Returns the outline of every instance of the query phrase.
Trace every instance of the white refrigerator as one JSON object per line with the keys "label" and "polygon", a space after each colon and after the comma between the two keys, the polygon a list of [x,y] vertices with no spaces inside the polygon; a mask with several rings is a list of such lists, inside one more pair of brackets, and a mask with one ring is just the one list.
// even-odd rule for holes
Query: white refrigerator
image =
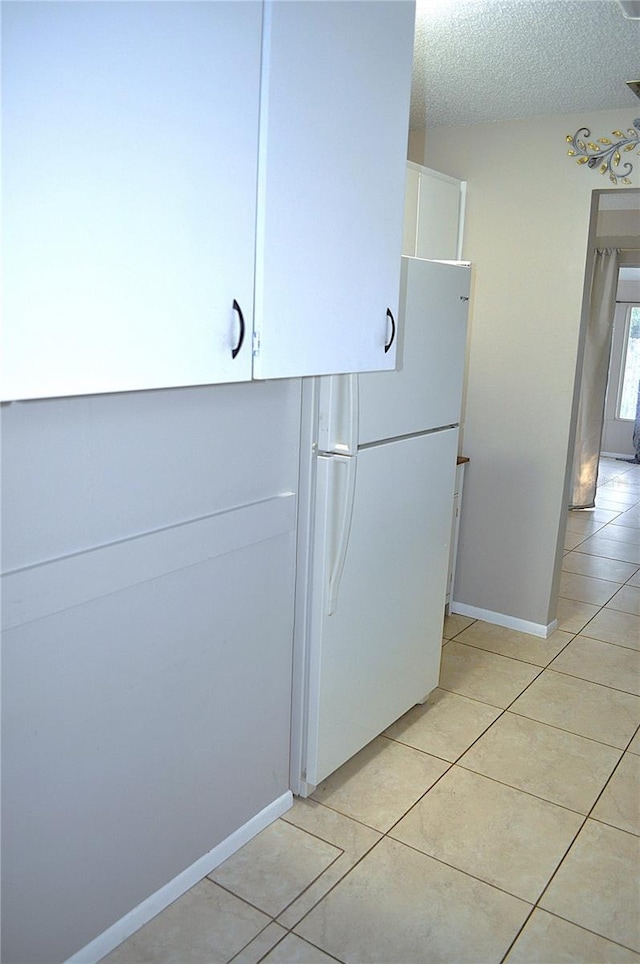
{"label": "white refrigerator", "polygon": [[398,354],[400,367],[397,371],[310,379],[303,392],[303,458],[301,471],[291,767],[292,790],[304,796],[417,702],[422,702],[438,684],[465,355],[470,278],[470,265],[402,257]]}

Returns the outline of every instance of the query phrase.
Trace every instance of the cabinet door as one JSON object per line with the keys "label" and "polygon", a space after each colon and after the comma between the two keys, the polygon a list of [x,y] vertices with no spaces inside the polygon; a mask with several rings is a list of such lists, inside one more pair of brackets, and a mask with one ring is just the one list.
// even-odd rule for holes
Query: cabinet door
{"label": "cabinet door", "polygon": [[387,311],[397,316],[415,3],[404,0],[346,0],[336,3],[318,3],[294,0],[266,4],[263,78],[256,286],[256,327],[260,342],[254,363],[254,377],[265,378],[385,369],[395,366],[395,343],[386,353],[393,327]]}
{"label": "cabinet door", "polygon": [[[251,345],[262,6],[261,2],[149,2],[125,3],[32,2],[3,4],[3,166],[5,274],[2,398],[21,398],[118,391],[250,379]],[[231,352],[240,340],[240,319],[234,299],[243,313],[248,337],[234,359]]]}

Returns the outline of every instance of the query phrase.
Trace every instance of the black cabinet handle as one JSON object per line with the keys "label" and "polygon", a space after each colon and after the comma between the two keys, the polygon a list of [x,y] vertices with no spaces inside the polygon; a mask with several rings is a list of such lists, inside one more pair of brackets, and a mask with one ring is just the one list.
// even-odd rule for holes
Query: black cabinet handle
{"label": "black cabinet handle", "polygon": [[389,342],[385,344],[384,351],[386,353],[389,351],[395,339],[396,331],[396,326],[394,318],[392,312],[388,307],[386,314],[389,319],[390,319],[392,328],[391,335]]}
{"label": "black cabinet handle", "polygon": [[232,349],[232,358],[235,359],[240,351],[245,337],[245,323],[242,311],[236,299],[233,300],[233,310],[237,312],[240,326],[240,333],[238,342],[235,348]]}

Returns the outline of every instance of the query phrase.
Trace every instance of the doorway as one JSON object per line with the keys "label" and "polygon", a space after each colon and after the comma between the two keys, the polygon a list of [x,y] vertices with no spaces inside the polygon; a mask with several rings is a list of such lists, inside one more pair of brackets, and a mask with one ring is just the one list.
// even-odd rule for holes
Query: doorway
{"label": "doorway", "polygon": [[[616,302],[630,299],[621,297],[620,269],[636,268],[640,263],[640,189],[594,191],[585,280],[585,300],[583,304],[583,334],[580,385],[576,399],[576,434],[573,449],[572,479],[569,489],[569,505],[573,508],[588,508],[594,505],[599,460],[601,452],[604,415],[611,353],[613,319]],[[618,380],[614,378],[611,405],[615,414],[611,422],[622,423],[627,420],[619,418]],[[618,429],[624,432],[624,425],[617,424]],[[640,302],[640,297],[634,296],[632,300]]]}

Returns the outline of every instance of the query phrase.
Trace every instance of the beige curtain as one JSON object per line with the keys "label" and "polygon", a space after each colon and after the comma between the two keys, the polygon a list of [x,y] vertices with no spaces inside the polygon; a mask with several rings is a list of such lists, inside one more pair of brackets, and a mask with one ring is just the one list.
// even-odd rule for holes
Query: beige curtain
{"label": "beige curtain", "polygon": [[592,280],[590,303],[584,353],[574,454],[571,508],[589,508],[594,507],[603,421],[618,274],[619,251],[615,249],[598,249],[596,253]]}

